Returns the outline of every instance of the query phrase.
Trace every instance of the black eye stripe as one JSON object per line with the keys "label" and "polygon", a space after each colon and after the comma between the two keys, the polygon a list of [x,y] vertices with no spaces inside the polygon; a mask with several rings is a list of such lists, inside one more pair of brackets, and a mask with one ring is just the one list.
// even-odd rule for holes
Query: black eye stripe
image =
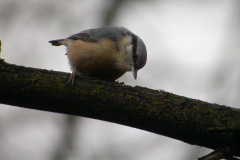
{"label": "black eye stripe", "polygon": [[136,65],[137,59],[137,36],[133,34],[132,36],[132,40],[133,48],[132,46],[133,52],[133,61],[135,68],[137,64]]}
{"label": "black eye stripe", "polygon": [[132,39],[133,49],[133,55],[136,55],[137,49],[137,36],[136,35],[132,35]]}

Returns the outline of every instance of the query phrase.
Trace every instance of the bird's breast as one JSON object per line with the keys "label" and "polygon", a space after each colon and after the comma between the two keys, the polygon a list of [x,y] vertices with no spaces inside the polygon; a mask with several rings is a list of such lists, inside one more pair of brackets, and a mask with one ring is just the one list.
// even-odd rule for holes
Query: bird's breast
{"label": "bird's breast", "polygon": [[117,50],[115,43],[109,40],[102,40],[97,43],[91,42],[85,42],[81,40],[76,40],[67,50],[67,55],[71,66],[73,69],[76,65],[76,70],[80,73],[84,75],[85,75],[102,79],[111,80],[115,80],[124,74],[127,70],[127,69],[118,65],[120,64],[122,65],[121,61],[125,62],[121,54],[122,53]]}

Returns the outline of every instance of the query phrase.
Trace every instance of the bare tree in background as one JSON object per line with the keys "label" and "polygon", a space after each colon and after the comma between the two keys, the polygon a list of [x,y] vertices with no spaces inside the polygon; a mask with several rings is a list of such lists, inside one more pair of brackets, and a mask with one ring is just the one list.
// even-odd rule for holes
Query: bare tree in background
{"label": "bare tree in background", "polygon": [[[76,136],[76,132],[77,128],[82,126],[77,125],[81,118],[73,116],[64,115],[65,123],[63,126],[63,131],[61,139],[58,144],[59,144],[53,156],[55,160],[68,159],[72,156],[72,152],[74,149],[74,143]],[[236,107],[239,103],[238,98],[239,92],[236,86],[238,86],[238,81],[235,81],[235,76],[239,76],[238,73],[239,63],[233,63],[229,59],[229,63],[233,65],[228,69],[224,66],[219,72],[219,77],[216,77],[216,81],[214,81],[215,87],[220,86],[225,86],[227,94],[220,98],[223,99],[229,95],[235,94],[236,99],[231,99],[230,101],[235,104],[231,105]],[[239,37],[239,2],[235,1],[236,4],[233,13],[236,19],[232,19],[229,25],[229,34],[226,39],[226,51],[225,56],[229,56],[230,53],[237,53],[233,55],[233,59],[237,59],[238,47]],[[118,13],[123,6],[130,2],[126,0],[117,0],[115,1],[109,1],[108,9],[103,10],[102,23],[98,26],[112,25],[115,18]],[[112,147],[108,145],[109,149],[105,150],[102,150],[103,155],[99,155],[94,152],[92,159],[101,159],[100,156],[110,159],[115,159],[119,158],[126,159],[131,159],[131,156],[125,155],[125,157],[117,157],[118,151]],[[6,7],[5,11],[0,10],[0,16],[2,12],[9,12],[8,17],[4,17],[13,22],[17,21],[14,17],[14,11],[16,15],[17,10],[18,12],[17,5],[19,4],[13,4],[8,6],[10,9]],[[1,150],[0,159],[13,159],[17,158],[8,157],[8,155],[3,153],[5,149]],[[150,152],[155,147],[159,147],[154,142],[155,146],[149,146],[149,150],[143,153]],[[188,154],[184,159],[193,159],[189,157],[197,157],[192,154],[188,153]],[[231,75],[223,77],[227,73],[222,74],[222,70],[227,70],[225,71]],[[195,152],[198,154],[199,150],[194,152],[195,147],[188,147],[191,148],[192,153]],[[8,23],[3,23],[4,28],[9,28]],[[54,11],[53,7],[49,6],[49,12]],[[141,1],[134,1],[134,3],[138,3]],[[0,147],[4,149],[3,143]],[[233,81],[228,81],[233,77]],[[227,92],[230,90],[235,92]],[[0,131],[0,136],[3,136]],[[1,124],[0,128],[2,128]],[[234,68],[234,70],[231,69]],[[21,148],[18,149],[21,150]]]}

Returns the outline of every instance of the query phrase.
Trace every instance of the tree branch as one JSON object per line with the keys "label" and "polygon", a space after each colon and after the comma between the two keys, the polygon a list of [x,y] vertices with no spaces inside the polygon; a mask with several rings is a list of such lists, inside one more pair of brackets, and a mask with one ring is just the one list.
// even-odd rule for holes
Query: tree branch
{"label": "tree branch", "polygon": [[240,139],[239,132],[226,131],[227,130],[214,132],[211,128],[234,128],[238,131],[240,123],[240,114],[239,110],[221,105],[209,103],[180,96],[165,91],[153,90],[141,87],[135,87],[127,86],[122,83],[112,82],[107,82],[92,78],[86,77],[80,75],[76,76],[74,85],[66,84],[71,74],[66,73],[25,67],[9,64],[0,59],[0,103],[33,109],[74,115],[92,118],[107,121],[137,128],[176,139],[194,145],[202,146],[213,149],[230,147],[233,155],[240,156]]}

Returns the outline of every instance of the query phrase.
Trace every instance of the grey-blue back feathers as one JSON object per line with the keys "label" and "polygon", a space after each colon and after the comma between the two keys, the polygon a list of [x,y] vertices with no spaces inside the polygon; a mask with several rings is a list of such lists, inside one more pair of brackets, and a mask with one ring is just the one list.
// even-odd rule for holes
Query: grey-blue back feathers
{"label": "grey-blue back feathers", "polygon": [[91,41],[95,42],[101,40],[102,38],[106,38],[111,40],[115,42],[120,42],[122,39],[128,35],[133,35],[133,33],[127,29],[123,27],[114,27],[108,26],[110,27],[104,27],[92,29],[82,31],[82,32],[75,34],[67,38],[70,39],[81,39],[87,41]]}

